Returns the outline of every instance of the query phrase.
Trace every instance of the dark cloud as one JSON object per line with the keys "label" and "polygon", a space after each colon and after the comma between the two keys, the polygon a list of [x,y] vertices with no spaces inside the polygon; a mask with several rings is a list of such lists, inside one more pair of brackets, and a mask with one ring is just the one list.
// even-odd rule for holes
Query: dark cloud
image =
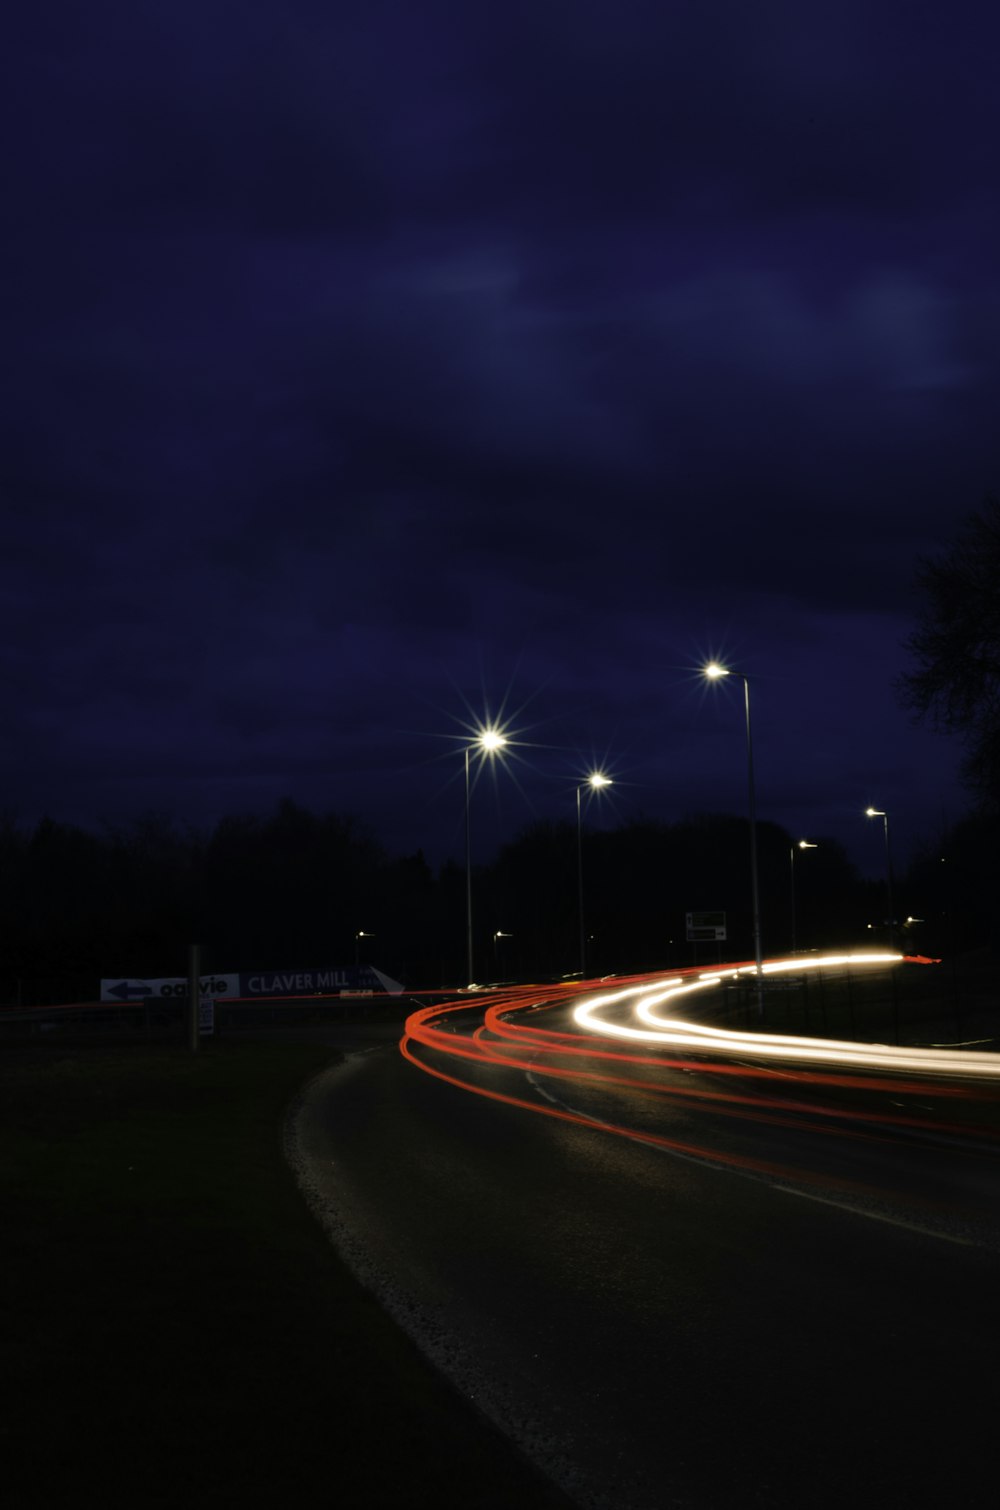
{"label": "dark cloud", "polygon": [[157,805],[197,822],[283,796],[360,813],[394,847],[455,848],[462,722],[503,703],[528,726],[519,786],[498,784],[478,833],[487,845],[533,814],[558,814],[588,758],[615,763],[617,815],[742,807],[739,709],[690,674],[704,654],[727,654],[753,678],[762,813],[809,832],[833,831],[867,860],[863,805],[892,805],[915,842],[960,810],[953,747],[911,728],[892,694],[915,607],[914,568],[996,484],[999,314],[992,250],[997,238],[990,62],[999,27],[989,7],[906,4],[506,4],[143,4],[25,10],[9,27],[5,95],[13,122],[3,289],[7,360],[0,446],[6,529],[0,571],[9,716],[2,740],[5,805],[88,822]]}

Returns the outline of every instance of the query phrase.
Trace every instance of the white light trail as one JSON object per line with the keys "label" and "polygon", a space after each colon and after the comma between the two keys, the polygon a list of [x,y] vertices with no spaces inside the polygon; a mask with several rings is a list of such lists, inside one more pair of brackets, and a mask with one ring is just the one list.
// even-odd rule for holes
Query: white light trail
{"label": "white light trail", "polygon": [[[576,1025],[588,1031],[637,1043],[654,1043],[668,1049],[693,1049],[703,1053],[751,1054],[755,1058],[856,1068],[901,1069],[937,1074],[1000,1078],[1000,1054],[971,1052],[945,1048],[919,1048],[789,1036],[707,1027],[658,1011],[693,994],[720,985],[723,981],[756,976],[755,964],[706,974],[692,980],[678,977],[585,999],[572,1012]],[[837,955],[763,963],[762,974],[769,975],[839,967],[859,968],[900,964],[904,956],[893,952]],[[645,1027],[608,1019],[608,1013],[630,1005],[635,1018]]]}

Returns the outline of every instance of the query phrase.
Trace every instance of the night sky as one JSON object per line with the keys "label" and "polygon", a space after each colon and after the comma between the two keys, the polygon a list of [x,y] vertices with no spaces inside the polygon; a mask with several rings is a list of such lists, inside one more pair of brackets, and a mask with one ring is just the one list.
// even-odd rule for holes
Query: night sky
{"label": "night sky", "polygon": [[955,740],[913,726],[894,690],[918,603],[913,573],[1000,484],[996,8],[993,4],[708,0],[357,0],[55,0],[20,10],[5,26],[4,463],[2,812],[27,824],[44,816],[94,827],[156,811],[201,827],[230,812],[268,812],[281,797],[356,817],[392,852],[464,856],[462,738],[482,718],[506,716],[517,739],[512,766],[474,791],[473,828],[480,859],[535,819],[575,819],[575,785],[595,760],[616,780],[590,816],[600,824],[747,808],[742,683],[707,686],[695,668],[714,655],[750,678],[759,815],[805,837],[836,836],[868,875],[882,873],[882,827],[862,817],[869,802],[889,812],[899,861],[965,812]]}

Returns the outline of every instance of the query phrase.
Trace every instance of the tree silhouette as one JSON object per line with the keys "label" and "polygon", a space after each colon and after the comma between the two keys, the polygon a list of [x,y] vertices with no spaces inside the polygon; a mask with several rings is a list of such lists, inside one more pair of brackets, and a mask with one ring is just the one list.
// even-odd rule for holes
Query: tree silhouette
{"label": "tree silhouette", "polygon": [[905,706],[940,730],[959,734],[966,748],[963,770],[968,785],[981,801],[995,808],[1000,805],[1000,500],[992,499],[965,520],[951,549],[937,558],[921,560],[916,579],[924,599],[919,625],[906,643],[916,668],[899,679],[898,689]]}

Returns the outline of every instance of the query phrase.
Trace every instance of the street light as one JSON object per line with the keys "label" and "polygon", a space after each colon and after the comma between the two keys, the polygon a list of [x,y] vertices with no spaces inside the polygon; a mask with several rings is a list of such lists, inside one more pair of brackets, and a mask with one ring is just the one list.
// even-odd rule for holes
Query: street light
{"label": "street light", "polygon": [[493,933],[493,938],[495,958],[495,967],[497,979],[501,977],[500,964],[500,940],[512,938],[513,935],[502,930],[498,930]]}
{"label": "street light", "polygon": [[712,681],[732,675],[739,677],[744,686],[748,779],[752,891],[753,925],[757,987],[757,1015],[763,1018],[762,953],[760,919],[755,800],[749,684],[747,677],[741,673],[732,671],[716,662],[710,662],[702,668],[705,676]]}
{"label": "street light", "polygon": [[791,952],[794,956],[796,949],[796,903],[795,880],[795,856],[796,848],[802,850],[818,848],[817,844],[802,839],[790,848],[791,913]]}
{"label": "street light", "polygon": [[586,976],[586,964],[585,960],[586,948],[584,914],[583,869],[582,826],[581,793],[588,788],[595,791],[613,784],[612,779],[601,772],[593,771],[576,789],[578,882],[579,945],[580,949],[580,966],[581,978]]}
{"label": "street light", "polygon": [[466,850],[467,946],[468,984],[474,984],[474,965],[472,904],[470,766],[470,751],[479,751],[482,758],[492,757],[508,743],[507,737],[494,725],[481,730],[471,745],[466,745],[464,751],[465,788]]}
{"label": "street light", "polygon": [[360,967],[360,940],[366,938],[374,938],[375,934],[362,930],[355,932],[355,958],[356,968]]}
{"label": "street light", "polygon": [[865,811],[865,815],[870,818],[882,816],[883,820],[886,863],[886,880],[888,919],[888,937],[890,948],[895,947],[895,925],[893,908],[892,887],[893,878],[888,814],[884,811],[870,806]]}

